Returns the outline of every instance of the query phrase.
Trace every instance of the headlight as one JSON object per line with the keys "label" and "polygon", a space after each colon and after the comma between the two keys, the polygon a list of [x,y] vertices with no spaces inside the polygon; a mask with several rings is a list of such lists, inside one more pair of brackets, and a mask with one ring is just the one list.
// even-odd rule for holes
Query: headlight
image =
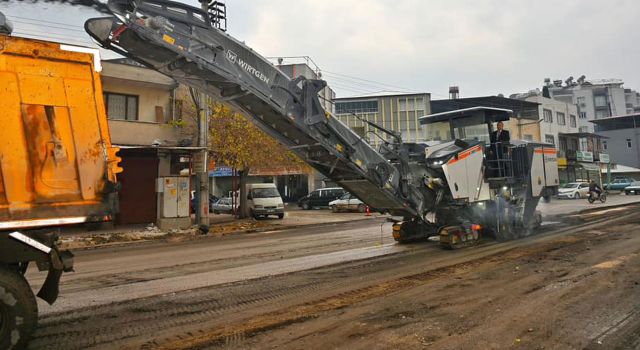
{"label": "headlight", "polygon": [[284,208],[284,204],[278,204],[277,207],[280,208]]}

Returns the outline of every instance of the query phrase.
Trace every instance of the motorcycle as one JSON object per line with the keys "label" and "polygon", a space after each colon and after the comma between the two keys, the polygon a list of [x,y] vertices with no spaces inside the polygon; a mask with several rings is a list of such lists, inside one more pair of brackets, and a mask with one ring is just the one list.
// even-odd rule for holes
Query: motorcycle
{"label": "motorcycle", "polygon": [[602,203],[605,203],[607,198],[607,195],[605,191],[601,192],[599,196],[598,196],[597,192],[593,191],[592,190],[587,198],[587,199],[590,204],[592,204],[597,200],[598,200]]}

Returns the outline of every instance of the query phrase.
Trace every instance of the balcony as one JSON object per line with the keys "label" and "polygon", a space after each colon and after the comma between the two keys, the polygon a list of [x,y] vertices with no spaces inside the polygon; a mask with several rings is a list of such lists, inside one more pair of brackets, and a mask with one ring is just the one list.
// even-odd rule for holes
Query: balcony
{"label": "balcony", "polygon": [[149,146],[159,141],[161,145],[174,145],[178,143],[180,136],[176,128],[168,124],[162,124],[136,121],[114,120],[109,120],[108,122],[113,145],[124,145]]}
{"label": "balcony", "polygon": [[[593,152],[570,150],[558,150],[558,158],[566,158],[567,161],[583,161],[590,162],[589,155],[590,154],[593,162],[597,162],[602,161],[608,162],[609,157],[607,153],[601,152]],[[578,155],[579,152],[583,154]],[[603,155],[603,157],[600,156]]]}

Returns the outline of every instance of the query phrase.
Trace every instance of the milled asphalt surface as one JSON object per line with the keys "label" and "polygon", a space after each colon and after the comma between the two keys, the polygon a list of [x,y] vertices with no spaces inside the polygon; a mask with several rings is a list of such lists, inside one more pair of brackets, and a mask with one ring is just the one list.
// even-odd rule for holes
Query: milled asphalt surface
{"label": "milled asphalt surface", "polygon": [[[76,251],[75,266],[76,273],[63,274],[60,297],[53,307],[39,301],[40,313],[44,315],[81,308],[223,284],[293,272],[391,254],[413,249],[423,249],[424,245],[399,246],[393,242],[390,225],[383,217],[362,220],[362,214],[337,214],[318,210],[301,212],[310,223],[315,215],[316,223],[326,223],[326,218],[349,220],[349,216],[355,220],[320,226],[311,225],[281,231],[229,236],[218,238],[213,237],[195,241],[178,243],[154,242],[149,244],[80,251]],[[586,209],[620,205],[627,203],[640,202],[640,196],[611,195],[606,204],[590,204],[585,200],[555,200],[550,203],[541,203],[539,208],[545,216],[566,214]],[[27,276],[36,291],[46,276],[32,267]]]}

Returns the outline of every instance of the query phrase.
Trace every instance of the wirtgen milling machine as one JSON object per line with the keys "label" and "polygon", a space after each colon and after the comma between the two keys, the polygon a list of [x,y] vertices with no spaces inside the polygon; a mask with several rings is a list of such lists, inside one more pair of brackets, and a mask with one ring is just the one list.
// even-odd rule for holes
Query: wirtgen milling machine
{"label": "wirtgen milling machine", "polygon": [[[378,150],[322,108],[317,93],[326,86],[325,81],[299,78],[290,79],[267,60],[241,42],[212,25],[213,15],[200,9],[176,2],[153,0],[112,0],[107,3],[114,17],[90,19],[85,25],[87,32],[104,47],[130,58],[227,103],[244,112],[261,129],[287,146],[313,167],[378,211],[404,218],[394,224],[394,238],[402,242],[439,235],[442,243],[450,247],[477,240],[481,232],[492,234],[499,238],[511,238],[540,222],[535,210],[539,198],[553,193],[558,184],[555,150],[551,145],[522,142],[491,144],[487,142],[492,123],[509,119],[510,111],[488,108],[469,109],[442,115],[427,116],[422,120],[424,124],[441,123],[436,127],[447,127],[452,141],[425,143],[404,143],[398,134],[373,125],[386,141]],[[467,137],[471,130],[485,129],[483,134]]]}

